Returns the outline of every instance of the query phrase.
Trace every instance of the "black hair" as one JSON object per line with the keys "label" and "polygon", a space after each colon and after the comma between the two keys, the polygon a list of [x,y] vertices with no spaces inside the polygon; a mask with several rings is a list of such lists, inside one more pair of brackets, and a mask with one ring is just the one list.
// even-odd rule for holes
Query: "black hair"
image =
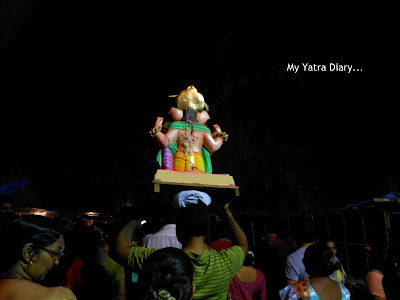
{"label": "black hair", "polygon": [[211,224],[210,237],[211,241],[215,241],[223,238],[231,240],[233,239],[228,219],[225,217],[220,217],[224,215],[217,213],[211,213]]}
{"label": "black hair", "polygon": [[400,244],[393,244],[388,250],[384,262],[385,267],[384,270],[384,276],[382,282],[383,287],[387,300],[393,300],[400,299]]}
{"label": "black hair", "polygon": [[306,221],[302,224],[303,225],[298,227],[298,232],[299,238],[301,243],[313,243],[315,240],[315,228],[314,224],[310,221]]}
{"label": "black hair", "polygon": [[62,233],[62,229],[60,225],[51,218],[37,215],[24,215],[10,223],[9,223],[7,232],[4,237],[1,237],[4,242],[0,248],[0,254],[2,258],[2,263],[0,268],[0,272],[8,271],[21,257],[23,247],[28,243],[32,243],[35,250],[42,249],[52,244],[58,240]]}
{"label": "black hair", "polygon": [[265,229],[266,233],[278,233],[281,228],[281,226],[278,221],[274,220],[270,222],[265,224]]}
{"label": "black hair", "polygon": [[255,258],[253,253],[249,251],[250,252],[246,255],[243,265],[246,266],[254,266],[255,260]]}
{"label": "black hair", "polygon": [[97,249],[105,245],[105,239],[104,232],[99,228],[93,225],[93,226],[85,228],[79,232],[78,241],[77,239],[78,245],[78,249],[77,256],[86,262],[86,261],[95,259],[95,254],[97,253]]}
{"label": "black hair", "polygon": [[371,247],[371,262],[370,269],[376,269],[382,272],[384,272],[384,262],[385,258],[387,255],[390,248],[391,247],[387,244],[376,244]]}
{"label": "black hair", "polygon": [[190,299],[192,295],[193,273],[193,266],[190,258],[181,250],[176,248],[169,247],[158,250],[150,255],[143,265],[142,272],[140,279],[140,284],[142,299],[154,299],[154,293],[159,293],[162,289],[168,292],[178,300],[183,300]]}
{"label": "black hair", "polygon": [[165,208],[165,212],[164,219],[163,223],[166,224],[176,224],[176,209],[171,206],[172,205],[167,205]]}
{"label": "black hair", "polygon": [[309,275],[310,278],[319,277],[327,277],[332,274],[335,270],[333,263],[333,253],[330,248],[325,245],[321,243],[317,243],[309,246],[306,248],[303,260],[305,267],[306,271]]}
{"label": "black hair", "polygon": [[176,209],[172,206],[169,204],[161,204],[157,209],[156,207],[154,214],[151,214],[154,216],[159,219],[161,219],[162,217],[163,220],[161,225],[170,224],[176,224]]}
{"label": "black hair", "polygon": [[189,240],[193,237],[208,236],[211,219],[211,214],[209,209],[204,203],[200,202],[197,204],[190,204],[185,207],[180,208],[177,212],[177,216],[176,229],[178,239],[182,245],[186,245]]}
{"label": "black hair", "polygon": [[323,237],[321,237],[318,241],[319,244],[325,244],[325,246],[328,242],[332,242],[335,243],[333,239],[325,236]]}

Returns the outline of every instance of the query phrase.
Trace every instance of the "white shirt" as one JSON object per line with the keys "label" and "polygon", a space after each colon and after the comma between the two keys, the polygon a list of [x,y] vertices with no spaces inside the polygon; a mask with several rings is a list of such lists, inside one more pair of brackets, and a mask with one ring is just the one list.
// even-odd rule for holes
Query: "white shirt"
{"label": "white shirt", "polygon": [[180,249],[182,249],[182,245],[178,240],[176,234],[176,224],[168,224],[164,226],[159,230],[159,231],[151,235],[148,235],[143,238],[142,246],[148,248],[160,249],[168,247],[172,247]]}

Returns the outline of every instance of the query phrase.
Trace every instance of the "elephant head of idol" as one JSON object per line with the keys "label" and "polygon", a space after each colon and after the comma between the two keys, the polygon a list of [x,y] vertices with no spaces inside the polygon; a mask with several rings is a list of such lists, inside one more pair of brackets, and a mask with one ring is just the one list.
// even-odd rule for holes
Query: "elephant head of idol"
{"label": "elephant head of idol", "polygon": [[210,118],[208,112],[207,112],[209,108],[204,99],[203,95],[197,91],[197,90],[194,86],[190,86],[186,89],[181,91],[177,96],[177,108],[172,107],[169,113],[174,121],[181,120],[185,118],[190,118],[190,116],[201,124],[205,124]]}

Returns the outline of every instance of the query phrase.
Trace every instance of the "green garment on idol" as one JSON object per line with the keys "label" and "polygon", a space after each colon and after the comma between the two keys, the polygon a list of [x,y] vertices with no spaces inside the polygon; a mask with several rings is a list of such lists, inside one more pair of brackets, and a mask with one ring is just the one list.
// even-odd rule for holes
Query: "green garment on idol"
{"label": "green garment on idol", "polygon": [[[203,146],[202,148],[202,152],[201,153],[203,157],[205,165],[205,172],[208,173],[212,173],[212,169],[211,158],[210,152]],[[170,125],[169,129],[172,129],[191,130],[191,124],[183,121],[175,121]],[[193,127],[195,131],[201,131],[206,132],[211,134],[211,133],[210,129],[206,126],[201,124],[193,123]],[[177,150],[177,143],[175,142],[169,146],[170,151],[171,149],[172,155],[176,155],[175,154]],[[156,159],[160,166],[162,166],[162,150],[160,150],[157,155]]]}

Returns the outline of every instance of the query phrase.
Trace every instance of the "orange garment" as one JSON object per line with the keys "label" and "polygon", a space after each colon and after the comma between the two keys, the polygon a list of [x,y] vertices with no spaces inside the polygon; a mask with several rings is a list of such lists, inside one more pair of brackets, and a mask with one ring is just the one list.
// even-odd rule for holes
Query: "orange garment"
{"label": "orange garment", "polygon": [[200,153],[194,152],[193,151],[193,155],[186,155],[186,159],[185,160],[185,155],[183,152],[177,151],[174,156],[174,170],[177,171],[183,171],[181,172],[190,171],[202,173],[205,173],[205,165],[203,157]]}

